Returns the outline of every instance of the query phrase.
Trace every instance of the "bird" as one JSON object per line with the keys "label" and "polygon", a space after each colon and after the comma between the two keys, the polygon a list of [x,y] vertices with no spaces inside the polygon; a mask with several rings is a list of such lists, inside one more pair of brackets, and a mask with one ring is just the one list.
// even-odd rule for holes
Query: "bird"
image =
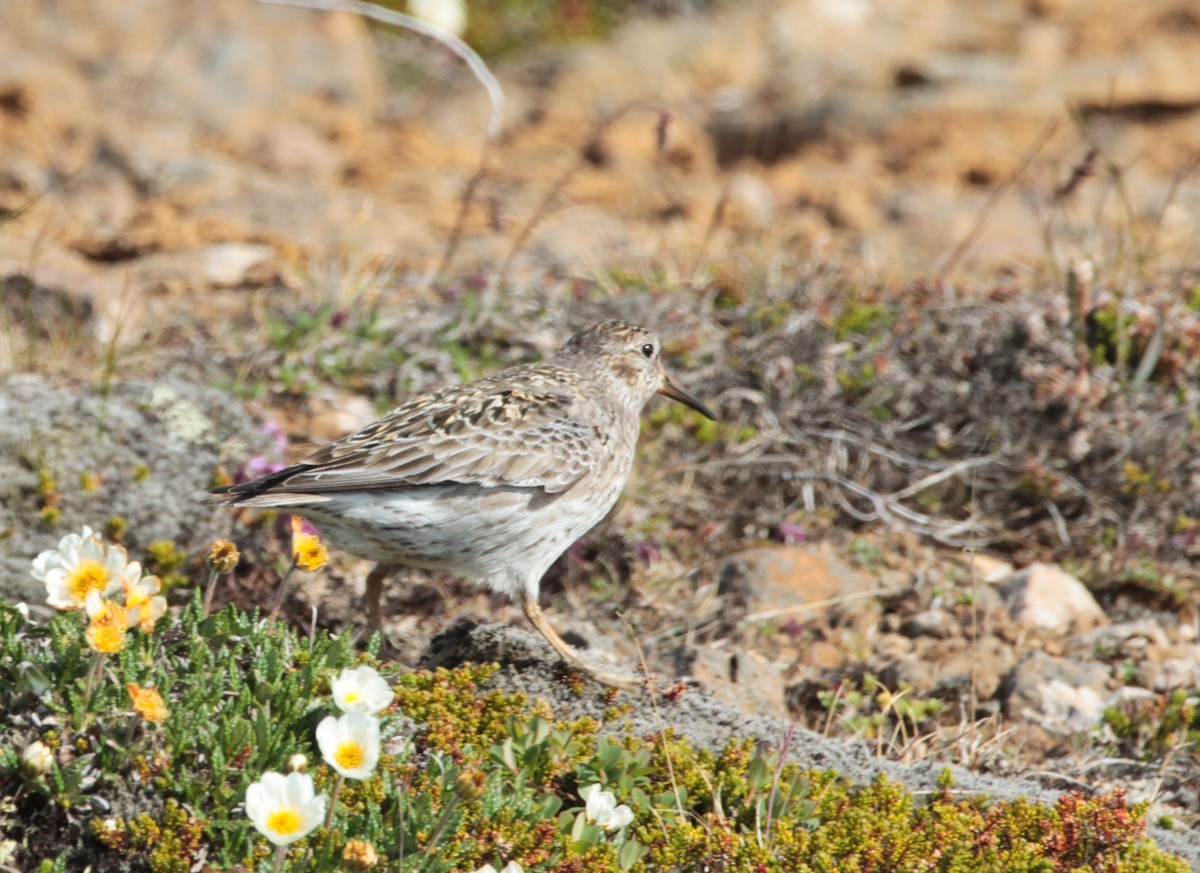
{"label": "bird", "polygon": [[661,341],[650,329],[613,319],[586,325],[545,362],[518,365],[479,379],[416,396],[369,425],[326,446],[293,465],[253,480],[216,489],[209,501],[232,506],[274,509],[308,518],[334,547],[376,563],[366,578],[367,618],[372,629],[382,628],[381,599],[385,578],[401,568],[449,572],[520,600],[524,614],[569,667],[613,688],[638,688],[644,680],[588,664],[552,629],[539,604],[540,581],[551,565],[571,545],[606,516],[621,494],[632,468],[643,406],[656,394],[668,397],[715,421],[716,414],[663,370]]}

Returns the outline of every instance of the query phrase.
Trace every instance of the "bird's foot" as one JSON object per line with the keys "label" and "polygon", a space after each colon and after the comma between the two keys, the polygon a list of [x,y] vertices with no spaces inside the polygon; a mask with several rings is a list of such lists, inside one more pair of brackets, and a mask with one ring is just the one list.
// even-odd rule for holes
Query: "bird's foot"
{"label": "bird's foot", "polygon": [[593,666],[584,662],[576,656],[568,657],[560,651],[563,661],[563,665],[572,676],[580,677],[585,676],[599,683],[615,690],[636,691],[645,690],[653,680],[651,676],[620,673]]}
{"label": "bird's foot", "polygon": [[614,672],[585,663],[579,656],[554,630],[546,620],[544,615],[534,596],[526,594],[523,603],[523,610],[530,621],[559,655],[568,669],[581,673],[604,685],[621,690],[639,690],[646,686],[646,677]]}

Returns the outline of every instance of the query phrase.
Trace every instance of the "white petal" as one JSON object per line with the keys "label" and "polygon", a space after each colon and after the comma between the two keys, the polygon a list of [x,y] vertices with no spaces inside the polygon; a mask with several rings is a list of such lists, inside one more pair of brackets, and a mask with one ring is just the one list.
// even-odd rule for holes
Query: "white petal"
{"label": "white petal", "polygon": [[626,805],[619,805],[614,809],[605,825],[606,829],[610,831],[617,831],[631,823],[634,817],[631,808]]}
{"label": "white petal", "polygon": [[86,594],[85,605],[86,612],[89,618],[95,618],[104,608],[104,601],[100,591],[93,589]]}
{"label": "white petal", "polygon": [[588,795],[586,806],[586,816],[589,820],[601,825],[606,824],[616,805],[615,795],[611,791],[594,790]]}
{"label": "white petal", "polygon": [[252,784],[247,788],[245,802],[245,809],[248,818],[257,825],[261,821],[265,820],[266,808],[265,788],[261,781]]}
{"label": "white petal", "polygon": [[53,569],[59,566],[59,553],[55,550],[46,550],[37,555],[31,563],[31,572],[34,578],[44,582],[48,573]]}

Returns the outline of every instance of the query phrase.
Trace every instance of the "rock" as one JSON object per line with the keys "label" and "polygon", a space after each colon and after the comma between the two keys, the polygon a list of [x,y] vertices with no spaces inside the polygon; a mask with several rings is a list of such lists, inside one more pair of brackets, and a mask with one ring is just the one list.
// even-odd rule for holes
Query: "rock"
{"label": "rock", "polygon": [[1194,689],[1200,684],[1200,645],[1192,644],[1179,644],[1175,645],[1147,645],[1137,669],[1136,680],[1141,686],[1160,692],[1166,692],[1181,688]]}
{"label": "rock", "polygon": [[734,707],[745,713],[787,719],[788,713],[785,698],[785,687],[781,668],[753,650],[730,651],[716,646],[700,646],[692,650],[691,673],[718,702]]}
{"label": "rock", "polygon": [[965,695],[973,686],[976,700],[980,702],[992,699],[999,689],[1004,678],[1012,668],[1017,656],[1013,648],[994,637],[988,636],[966,646],[946,659],[939,665],[936,688],[940,694],[951,692]]}
{"label": "rock", "polygon": [[1055,734],[1064,735],[1090,730],[1100,723],[1106,704],[1109,669],[1101,664],[1056,657],[1035,651],[1015,666],[1005,678],[999,691],[1008,717],[1028,720]]}
{"label": "rock", "polygon": [[833,670],[841,667],[846,662],[846,649],[832,642],[821,640],[804,647],[798,662],[807,667],[823,671]]}
{"label": "rock", "polygon": [[1148,648],[1167,646],[1169,642],[1168,636],[1158,621],[1152,618],[1142,618],[1099,627],[1073,637],[1069,642],[1067,654],[1087,658],[1111,658],[1118,655],[1125,658],[1143,659]]}
{"label": "rock", "polygon": [[974,553],[969,556],[968,567],[977,577],[979,581],[991,584],[996,584],[1012,575],[1016,571],[1011,563],[983,553]]}
{"label": "rock", "polygon": [[1076,578],[1055,565],[1035,563],[1010,577],[999,586],[1010,614],[1017,623],[1028,629],[1063,633],[1085,631],[1108,622],[1107,617],[1088,589]]}
{"label": "rock", "polygon": [[[234,515],[200,503],[219,462],[235,464],[267,442],[236,400],[207,388],[170,381],[119,383],[102,392],[100,388],[60,389],[35,376],[18,376],[0,384],[0,529],[12,534],[0,539],[0,599],[41,604],[46,592],[30,574],[30,562],[40,551],[54,547],[62,536],[86,525],[100,531],[116,516],[125,520],[125,543],[131,559],[143,560],[146,546],[158,540],[171,540],[182,550],[195,553],[206,549],[215,538],[230,535]],[[59,514],[53,526],[39,520],[47,481]]]}
{"label": "rock", "polygon": [[908,617],[901,624],[900,633],[908,637],[916,637],[925,636],[943,639],[962,636],[962,627],[954,615],[944,609],[929,609]]}
{"label": "rock", "polygon": [[281,412],[280,419],[287,432],[304,434],[316,444],[334,441],[363,427],[379,417],[379,412],[368,398],[353,392],[331,388],[322,388],[311,392],[306,398],[303,406]]}
{"label": "rock", "polygon": [[1015,660],[1013,649],[994,637],[987,636],[973,643],[962,639],[944,640],[920,637],[911,651],[898,653],[881,664],[871,663],[885,686],[894,690],[909,688],[920,694],[930,694],[944,698],[966,697],[973,684],[976,700],[979,704],[993,698],[1003,678],[1011,669]]}
{"label": "rock", "polygon": [[[872,590],[879,587],[871,576],[846,564],[827,543],[812,546],[780,546],[755,548],[732,555],[719,570],[722,587],[731,587],[743,591],[747,599],[749,612],[758,619],[793,616],[802,621],[826,614],[838,608],[837,598]],[[846,604],[846,609],[854,609],[852,600]]]}
{"label": "rock", "polygon": [[272,256],[272,249],[266,246],[236,243],[227,243],[208,247],[203,252],[205,278],[214,285],[220,287],[236,286],[244,282],[249,272]]}

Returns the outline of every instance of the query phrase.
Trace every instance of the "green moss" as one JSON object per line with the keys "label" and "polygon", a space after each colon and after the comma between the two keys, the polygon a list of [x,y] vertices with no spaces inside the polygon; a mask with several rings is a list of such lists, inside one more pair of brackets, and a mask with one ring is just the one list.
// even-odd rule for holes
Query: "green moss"
{"label": "green moss", "polygon": [[47,467],[43,466],[37,470],[37,481],[36,492],[38,496],[45,502],[56,496],[58,491],[56,479],[51,471]]}
{"label": "green moss", "polygon": [[178,550],[175,544],[169,540],[161,540],[151,543],[146,549],[149,560],[157,571],[164,572],[170,572],[179,568],[186,559],[186,554]]}
{"label": "green moss", "polygon": [[704,418],[695,425],[693,430],[693,434],[697,442],[703,445],[709,445],[717,441],[721,429],[717,422]]}
{"label": "green moss", "polygon": [[734,434],[734,442],[739,443],[749,442],[759,437],[759,432],[757,428],[747,425],[736,427]]}
{"label": "green moss", "polygon": [[896,315],[878,304],[861,303],[852,305],[834,321],[834,334],[839,341],[854,337],[872,336],[883,332],[893,326]]}
{"label": "green moss", "polygon": [[835,378],[840,389],[847,395],[847,399],[852,401],[861,399],[867,396],[874,387],[877,374],[875,368],[870,364],[864,364],[855,371],[838,371]]}
{"label": "green moss", "polygon": [[400,711],[427,727],[420,740],[432,749],[451,754],[460,754],[463,746],[485,747],[503,739],[508,720],[527,710],[528,704],[524,695],[492,691],[480,695],[479,687],[499,668],[496,664],[470,665],[451,671],[440,669],[432,673],[422,672],[405,675],[396,686],[396,703]]}
{"label": "green moss", "polygon": [[1088,344],[1091,351],[1092,362],[1097,365],[1114,364],[1122,368],[1130,364],[1130,332],[1135,323],[1135,317],[1129,313],[1122,313],[1117,302],[1113,301],[1092,311],[1088,317]]}
{"label": "green moss", "polygon": [[162,815],[157,819],[147,814],[141,814],[132,819],[92,820],[90,827],[93,835],[103,844],[122,853],[144,857],[151,873],[189,873],[203,841],[203,825],[198,819],[187,813],[177,801],[168,798]]}
{"label": "green moss", "polygon": [[114,515],[104,524],[104,531],[106,536],[113,541],[119,543],[123,542],[128,528],[128,522],[122,515]]}
{"label": "green moss", "polygon": [[1122,466],[1122,475],[1123,483],[1121,489],[1123,493],[1137,497],[1169,493],[1171,488],[1169,479],[1146,469],[1136,462],[1128,459]]}

